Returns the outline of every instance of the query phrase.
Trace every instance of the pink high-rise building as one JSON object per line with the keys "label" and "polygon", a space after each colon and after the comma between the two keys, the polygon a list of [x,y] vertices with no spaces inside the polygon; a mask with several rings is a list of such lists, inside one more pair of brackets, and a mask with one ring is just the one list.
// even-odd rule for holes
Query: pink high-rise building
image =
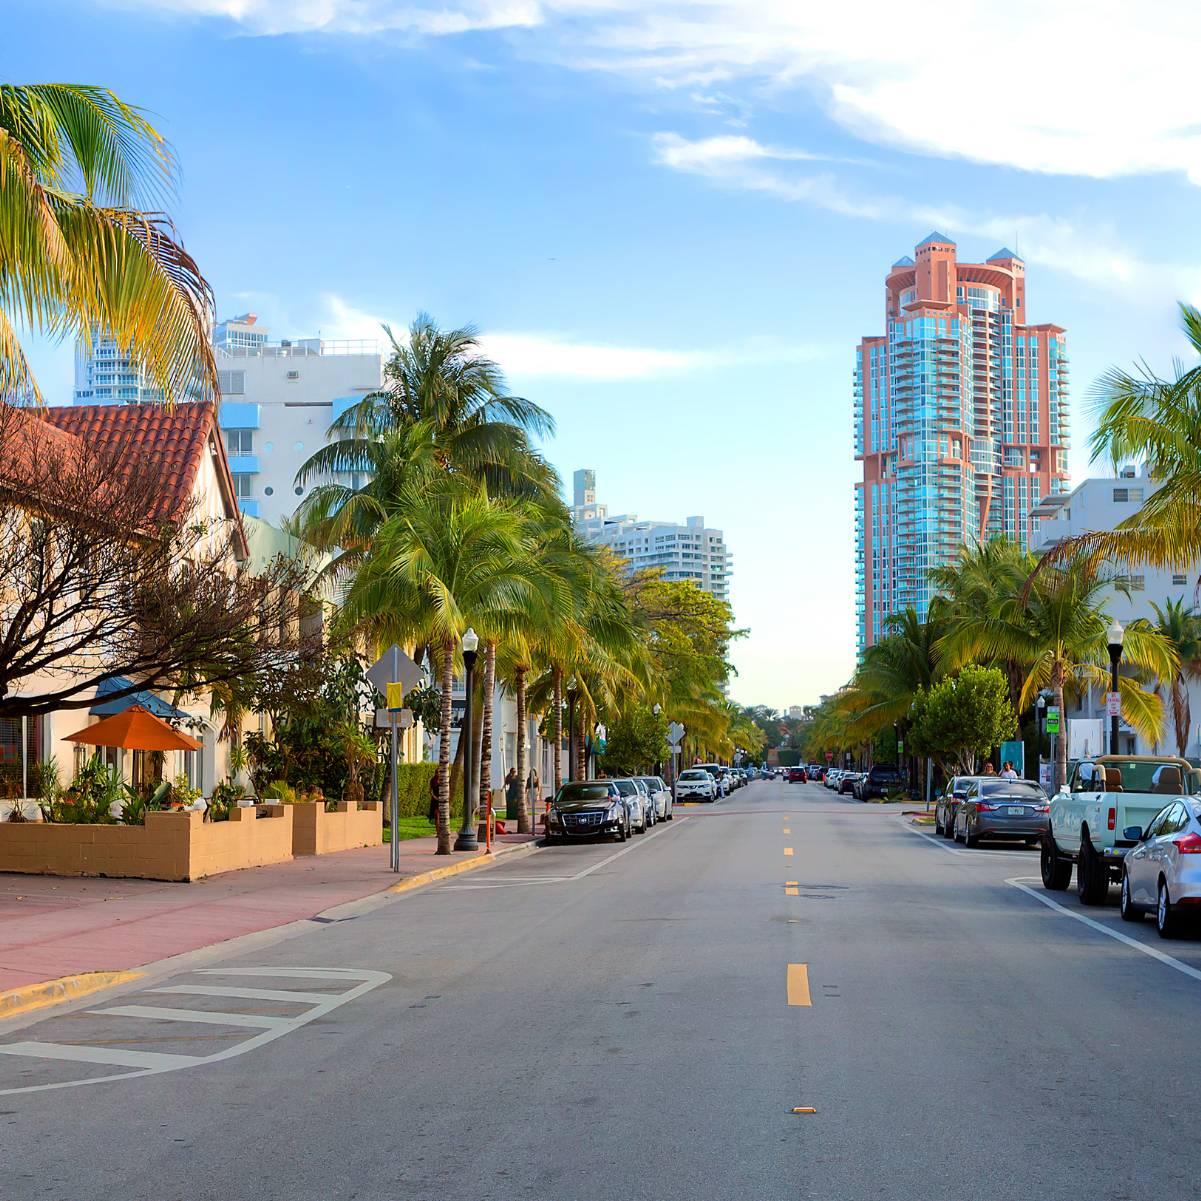
{"label": "pink high-rise building", "polygon": [[1024,261],[1005,248],[982,264],[957,263],[955,242],[936,232],[891,267],[885,279],[886,336],[864,338],[857,350],[854,389],[855,451],[863,466],[863,481],[856,484],[857,653],[879,639],[887,616],[911,604],[923,617],[933,593],[926,571],[954,560],[959,547],[1001,533],[1026,547],[1035,521],[1028,515],[1044,495],[1067,489],[1068,411],[1068,362],[1064,329],[1052,324],[1028,325]]}

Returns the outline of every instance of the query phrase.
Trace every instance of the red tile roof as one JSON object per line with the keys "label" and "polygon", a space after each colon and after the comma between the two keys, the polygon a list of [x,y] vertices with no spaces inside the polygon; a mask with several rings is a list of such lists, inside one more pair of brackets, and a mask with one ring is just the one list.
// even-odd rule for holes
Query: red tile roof
{"label": "red tile roof", "polygon": [[47,427],[46,433],[67,448],[66,438],[77,439],[115,455],[127,476],[132,474],[135,463],[152,469],[162,477],[161,517],[171,516],[191,498],[205,457],[211,444],[217,457],[214,464],[227,509],[237,524],[236,534],[241,556],[247,554],[244,531],[223,442],[218,426],[216,406],[211,402],[187,402],[170,407],[154,403],[49,407],[30,411],[30,415],[40,417]]}

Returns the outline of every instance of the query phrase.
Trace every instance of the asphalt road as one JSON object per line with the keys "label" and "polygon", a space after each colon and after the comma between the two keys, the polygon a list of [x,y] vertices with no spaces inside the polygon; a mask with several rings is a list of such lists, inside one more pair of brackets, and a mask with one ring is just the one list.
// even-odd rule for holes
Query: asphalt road
{"label": "asphalt road", "polygon": [[1082,910],[1071,891],[1043,904],[1036,852],[962,848],[914,831],[892,806],[862,805],[816,786],[760,782],[713,806],[691,807],[632,842],[554,848],[426,889],[342,909],[342,917],[240,942],[42,1020],[0,1028],[0,1200],[387,1199],[818,1199],[1185,1198],[1199,1193],[1197,1030],[1201,998],[1201,938],[1162,942],[1151,927],[1122,924],[1115,909]]}

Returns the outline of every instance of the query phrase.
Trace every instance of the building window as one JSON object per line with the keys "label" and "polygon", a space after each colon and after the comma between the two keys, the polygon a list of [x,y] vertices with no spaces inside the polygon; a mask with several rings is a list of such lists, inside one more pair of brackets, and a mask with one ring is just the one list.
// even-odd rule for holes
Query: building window
{"label": "building window", "polygon": [[234,486],[234,494],[239,499],[249,499],[252,495],[252,475],[248,473],[233,473],[232,478]]}
{"label": "building window", "polygon": [[224,431],[228,456],[253,455],[253,429],[231,429]]}

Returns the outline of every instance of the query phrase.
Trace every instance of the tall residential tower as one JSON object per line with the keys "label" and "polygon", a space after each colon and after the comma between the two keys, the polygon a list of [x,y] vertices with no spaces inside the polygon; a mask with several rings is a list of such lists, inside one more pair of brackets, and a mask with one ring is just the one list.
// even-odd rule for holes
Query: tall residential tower
{"label": "tall residential tower", "polygon": [[1068,364],[1064,329],[1052,324],[1028,325],[1023,260],[1004,248],[983,264],[957,263],[955,242],[936,232],[891,267],[885,279],[886,335],[865,337],[857,350],[854,383],[855,452],[863,467],[863,481],[856,484],[856,578],[857,654],[879,639],[887,615],[911,605],[924,617],[934,590],[925,577],[930,568],[952,562],[960,546],[1002,533],[1026,547],[1039,522],[1029,514],[1044,496],[1067,489],[1068,411]]}

